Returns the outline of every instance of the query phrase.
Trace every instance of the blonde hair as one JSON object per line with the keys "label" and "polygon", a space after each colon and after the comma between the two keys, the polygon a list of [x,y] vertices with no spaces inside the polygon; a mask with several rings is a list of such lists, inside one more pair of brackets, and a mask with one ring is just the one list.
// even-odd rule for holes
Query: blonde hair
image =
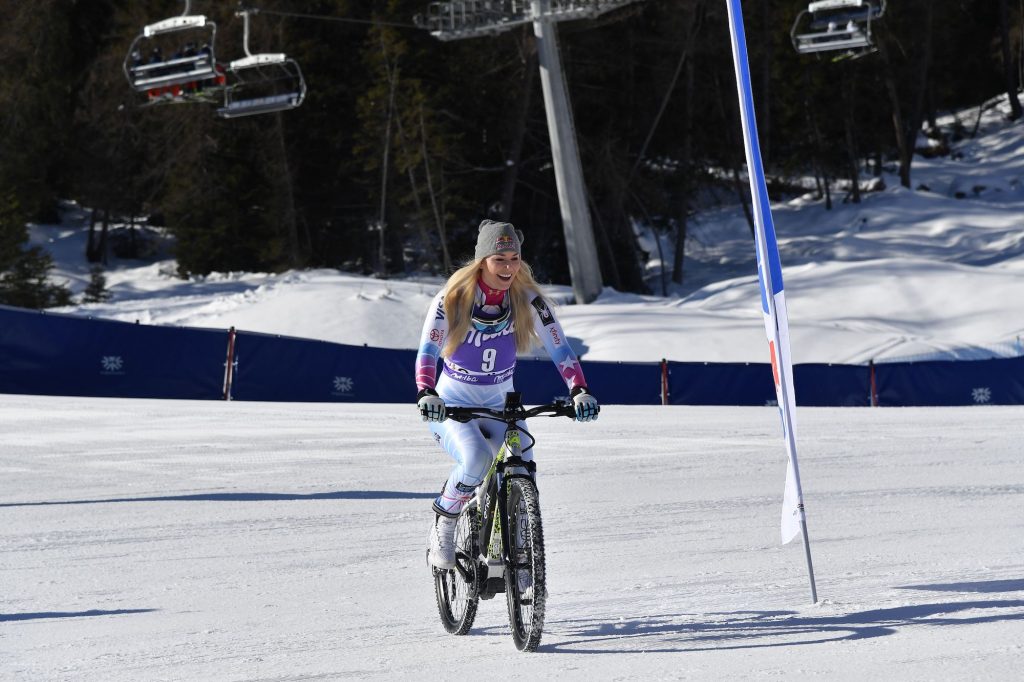
{"label": "blonde hair", "polygon": [[[441,354],[444,357],[450,357],[465,339],[470,327],[477,285],[484,259],[475,259],[467,262],[448,279],[443,303],[445,314],[448,320],[449,334]],[[507,293],[512,313],[516,352],[524,352],[540,342],[532,322],[531,301],[538,296],[543,297],[529,265],[524,261],[520,261],[520,268]],[[549,308],[551,303],[544,299]]]}

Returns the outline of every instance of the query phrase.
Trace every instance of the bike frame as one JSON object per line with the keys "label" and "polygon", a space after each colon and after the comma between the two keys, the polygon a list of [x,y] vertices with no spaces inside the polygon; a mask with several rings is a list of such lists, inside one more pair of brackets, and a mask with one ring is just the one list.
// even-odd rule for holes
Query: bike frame
{"label": "bike frame", "polygon": [[[477,500],[477,510],[480,520],[479,548],[483,549],[483,559],[488,569],[485,585],[488,593],[504,591],[504,575],[511,567],[512,558],[511,553],[512,539],[509,535],[508,513],[506,495],[502,494],[508,479],[516,477],[534,479],[535,465],[522,459],[522,440],[519,427],[507,424],[503,444],[494,459],[489,471],[480,487]],[[501,567],[502,571],[497,573],[491,569]]]}
{"label": "bike frame", "polygon": [[[536,464],[522,459],[523,451],[522,438],[524,434],[533,442],[534,438],[517,424],[527,418],[541,415],[575,417],[575,412],[570,404],[560,401],[526,410],[522,405],[520,392],[507,393],[504,409],[448,407],[448,415],[459,422],[475,418],[485,418],[503,422],[505,426],[504,440],[466,513],[477,513],[480,522],[478,537],[474,539],[475,561],[487,570],[480,582],[480,597],[487,599],[504,590],[504,574],[512,569],[512,539],[509,535],[508,510],[504,492],[508,479],[525,478],[535,482]],[[525,449],[533,448],[532,442]]]}

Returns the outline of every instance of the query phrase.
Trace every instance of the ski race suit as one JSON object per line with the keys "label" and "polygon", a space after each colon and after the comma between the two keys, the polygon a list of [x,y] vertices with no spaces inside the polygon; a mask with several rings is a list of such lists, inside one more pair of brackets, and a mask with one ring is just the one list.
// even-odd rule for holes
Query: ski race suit
{"label": "ski race suit", "polygon": [[[443,301],[443,290],[433,300],[424,323],[416,364],[416,382],[418,390],[433,388],[448,406],[503,409],[506,392],[514,391],[513,378],[516,361],[514,325],[521,321],[513,319],[505,329],[495,334],[482,333],[471,325],[464,339],[450,357],[444,358],[442,375],[436,378],[437,362],[449,332]],[[482,481],[504,439],[504,427],[497,422],[474,420],[467,423],[447,420],[429,423],[435,438],[456,463],[441,493],[434,503],[435,511],[448,516],[457,515]],[[569,390],[587,386],[582,370],[557,319],[543,298],[539,295],[532,299],[530,319],[525,322],[532,324]],[[507,304],[507,295],[487,294],[477,285],[474,314],[492,312]],[[532,460],[531,450],[523,455],[524,460]]]}

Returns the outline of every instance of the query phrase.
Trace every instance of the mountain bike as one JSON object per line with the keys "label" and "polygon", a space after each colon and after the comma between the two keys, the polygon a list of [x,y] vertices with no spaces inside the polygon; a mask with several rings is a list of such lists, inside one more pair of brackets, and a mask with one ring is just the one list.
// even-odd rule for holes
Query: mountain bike
{"label": "mountain bike", "polygon": [[[504,440],[475,496],[465,505],[457,520],[455,536],[456,563],[453,569],[433,569],[436,598],[442,623],[448,632],[459,635],[468,633],[474,621],[480,599],[489,600],[499,593],[505,592],[513,640],[520,651],[534,651],[541,641],[547,594],[543,534],[534,462],[523,460],[521,456],[537,442],[518,422],[534,416],[561,416],[575,418],[575,411],[571,403],[560,401],[527,409],[523,407],[520,392],[508,392],[503,410],[466,407],[447,407],[447,417],[463,422],[478,418],[494,420],[505,424]],[[530,442],[525,448],[522,444],[524,435]]]}

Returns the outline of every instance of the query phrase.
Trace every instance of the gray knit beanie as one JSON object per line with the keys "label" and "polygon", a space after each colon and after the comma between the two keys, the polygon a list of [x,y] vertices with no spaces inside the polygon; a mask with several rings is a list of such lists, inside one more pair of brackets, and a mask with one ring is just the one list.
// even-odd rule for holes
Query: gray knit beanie
{"label": "gray knit beanie", "polygon": [[501,222],[485,219],[480,223],[475,252],[475,259],[480,260],[503,251],[513,251],[521,255],[521,246],[524,239],[522,231],[516,229],[511,223]]}

